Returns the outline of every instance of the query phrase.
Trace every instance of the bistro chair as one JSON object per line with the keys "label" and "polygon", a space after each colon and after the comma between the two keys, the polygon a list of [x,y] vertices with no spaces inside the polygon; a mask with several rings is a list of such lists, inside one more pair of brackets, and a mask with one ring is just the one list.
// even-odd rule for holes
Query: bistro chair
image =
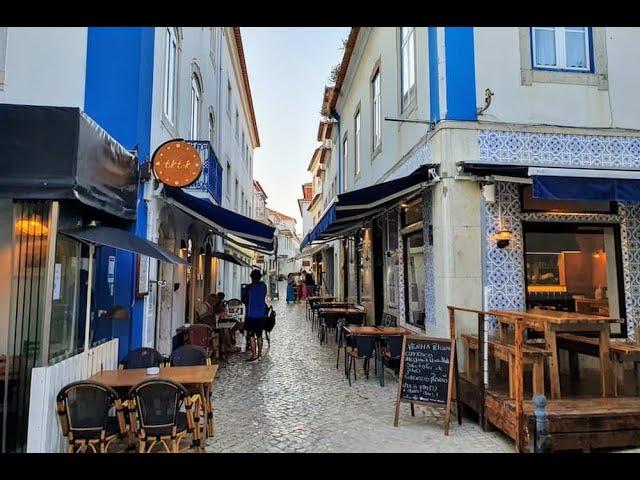
{"label": "bistro chair", "polygon": [[190,326],[185,333],[185,338],[184,345],[198,346],[202,348],[207,352],[207,356],[211,357],[212,354],[218,350],[216,341],[218,337],[213,328],[206,324],[203,323]]}
{"label": "bistro chair", "polygon": [[320,323],[320,343],[327,342],[328,344],[328,334],[330,330],[335,330],[336,334],[336,342],[338,335],[338,328],[339,314],[323,314]]}
{"label": "bistro chair", "polygon": [[[211,360],[204,348],[194,345],[185,345],[175,350],[169,358],[170,366],[179,367],[184,366],[211,365]],[[208,404],[213,409],[213,404],[210,393],[207,397],[204,385],[200,384],[196,389],[189,389],[193,395],[195,393],[199,394],[202,400],[200,407],[201,407],[202,418],[205,418],[211,431],[213,431],[213,415],[211,410],[206,408]],[[205,401],[208,402],[205,406]]]}
{"label": "bistro chair", "polygon": [[120,369],[137,369],[161,366],[165,361],[165,357],[158,351],[152,348],[139,348],[129,352],[125,358],[120,363]]}
{"label": "bistro chair", "polygon": [[[345,347],[345,364],[348,360],[347,369],[347,375],[350,387],[351,385],[351,375],[350,375],[352,367],[354,372],[354,380],[357,380],[355,361],[359,359],[363,360],[363,369],[367,378],[369,378],[369,361],[375,355],[376,339],[374,336],[362,335],[353,335],[353,345]],[[377,372],[377,367],[374,361],[375,374]]]}
{"label": "bistro chair", "polygon": [[[142,382],[131,388],[128,402],[131,426],[135,430],[139,440],[139,453],[150,453],[157,444],[162,445],[167,453],[177,453],[181,451],[179,447],[181,441],[185,439],[188,433],[192,435],[191,446],[197,453],[201,452],[199,416],[201,399],[199,395],[191,395],[183,385],[166,379],[153,378]],[[180,411],[184,406],[184,412]]]}
{"label": "bistro chair", "polygon": [[[91,449],[95,453],[106,453],[111,443],[115,440],[127,436],[127,431],[123,406],[115,390],[109,386],[101,383],[89,380],[84,380],[71,383],[62,388],[56,398],[57,411],[62,434],[67,440],[67,453],[77,453]],[[109,416],[109,411],[115,407],[115,416]]]}
{"label": "bistro chair", "polygon": [[169,358],[169,362],[170,366],[184,366],[207,365],[211,365],[211,360],[207,353],[206,349],[197,345],[184,345],[173,351]]}
{"label": "bistro chair", "polygon": [[392,361],[400,360],[402,351],[403,336],[393,336],[381,337],[380,342],[382,351],[381,360],[382,375],[384,376],[385,368],[391,360]]}
{"label": "bistro chair", "polygon": [[227,311],[229,315],[235,318],[239,321],[243,321],[245,316],[245,306],[242,301],[236,298],[233,298],[227,301]]}

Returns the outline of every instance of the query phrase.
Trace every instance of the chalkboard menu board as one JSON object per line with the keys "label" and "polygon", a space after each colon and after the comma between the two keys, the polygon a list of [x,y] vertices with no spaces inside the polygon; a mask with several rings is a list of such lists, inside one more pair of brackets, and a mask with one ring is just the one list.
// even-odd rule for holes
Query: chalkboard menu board
{"label": "chalkboard menu board", "polygon": [[434,338],[418,336],[404,336],[396,406],[395,425],[397,427],[400,403],[411,403],[413,412],[413,404],[435,404],[445,406],[445,434],[448,434],[452,395],[452,387],[455,380],[455,341],[451,339]]}
{"label": "chalkboard menu board", "polygon": [[443,405],[447,404],[451,350],[451,341],[430,340],[414,338],[407,340],[403,360],[403,374],[400,385],[400,399],[413,402],[434,403]]}

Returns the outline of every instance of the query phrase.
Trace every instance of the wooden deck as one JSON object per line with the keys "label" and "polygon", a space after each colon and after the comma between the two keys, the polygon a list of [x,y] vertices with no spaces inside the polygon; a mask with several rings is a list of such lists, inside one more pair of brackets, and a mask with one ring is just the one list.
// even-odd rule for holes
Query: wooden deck
{"label": "wooden deck", "polygon": [[[549,418],[549,430],[553,451],[576,450],[589,451],[597,449],[610,449],[640,446],[640,397],[593,397],[578,397],[549,400],[546,410]],[[484,405],[484,428],[496,427],[515,440],[515,401],[508,398],[506,389],[499,385],[486,390]],[[464,405],[477,413],[479,409],[480,390],[475,383],[463,374],[460,377],[460,400]],[[523,403],[525,421],[523,443],[528,451],[534,451],[535,422],[533,401],[529,400]]]}

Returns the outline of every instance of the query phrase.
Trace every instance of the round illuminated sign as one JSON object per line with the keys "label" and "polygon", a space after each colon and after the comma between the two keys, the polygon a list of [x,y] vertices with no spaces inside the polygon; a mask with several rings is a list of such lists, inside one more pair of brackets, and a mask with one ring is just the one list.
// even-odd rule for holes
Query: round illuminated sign
{"label": "round illuminated sign", "polygon": [[200,176],[203,168],[202,161],[198,152],[193,146],[182,140],[173,140],[163,144],[157,148],[152,157],[152,166],[154,174],[159,181],[170,187],[182,188],[193,184]]}

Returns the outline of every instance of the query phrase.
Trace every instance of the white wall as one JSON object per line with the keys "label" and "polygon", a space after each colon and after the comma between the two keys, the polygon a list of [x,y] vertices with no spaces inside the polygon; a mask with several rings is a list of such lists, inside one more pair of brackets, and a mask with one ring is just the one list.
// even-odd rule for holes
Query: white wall
{"label": "white wall", "polygon": [[[348,167],[347,190],[359,189],[375,183],[390,169],[407,154],[427,131],[427,124],[404,123],[385,121],[385,117],[397,118],[401,116],[400,85],[399,28],[394,27],[361,28],[348,72],[337,105],[337,109],[341,117],[340,138],[336,136],[338,128],[334,128],[334,141],[339,142],[341,149],[345,132],[348,137]],[[427,27],[415,27],[416,99],[416,108],[408,110],[404,115],[410,119],[428,119],[430,114],[428,86],[429,79],[428,64]],[[371,80],[377,64],[380,64],[382,148],[377,155],[373,156]],[[360,176],[354,176],[354,117],[359,106],[361,115]]]}
{"label": "white wall", "polygon": [[0,87],[0,102],[21,104],[84,107],[84,98],[87,48],[87,27],[81,27],[9,27],[7,31],[7,43],[4,87]]}
{"label": "white wall", "polygon": [[[640,109],[640,94],[636,88],[640,79],[640,63],[634,60],[637,56],[637,46],[640,42],[640,28],[605,28],[608,77],[608,89],[602,90],[597,86],[534,82],[530,85],[523,85],[521,77],[520,27],[476,27],[474,31],[477,105],[484,106],[484,90],[489,87],[495,94],[486,116],[480,117],[485,120],[521,123],[539,123],[557,125],[596,128],[603,127],[640,128],[640,118],[637,114]],[[613,123],[610,119],[613,110]]]}

